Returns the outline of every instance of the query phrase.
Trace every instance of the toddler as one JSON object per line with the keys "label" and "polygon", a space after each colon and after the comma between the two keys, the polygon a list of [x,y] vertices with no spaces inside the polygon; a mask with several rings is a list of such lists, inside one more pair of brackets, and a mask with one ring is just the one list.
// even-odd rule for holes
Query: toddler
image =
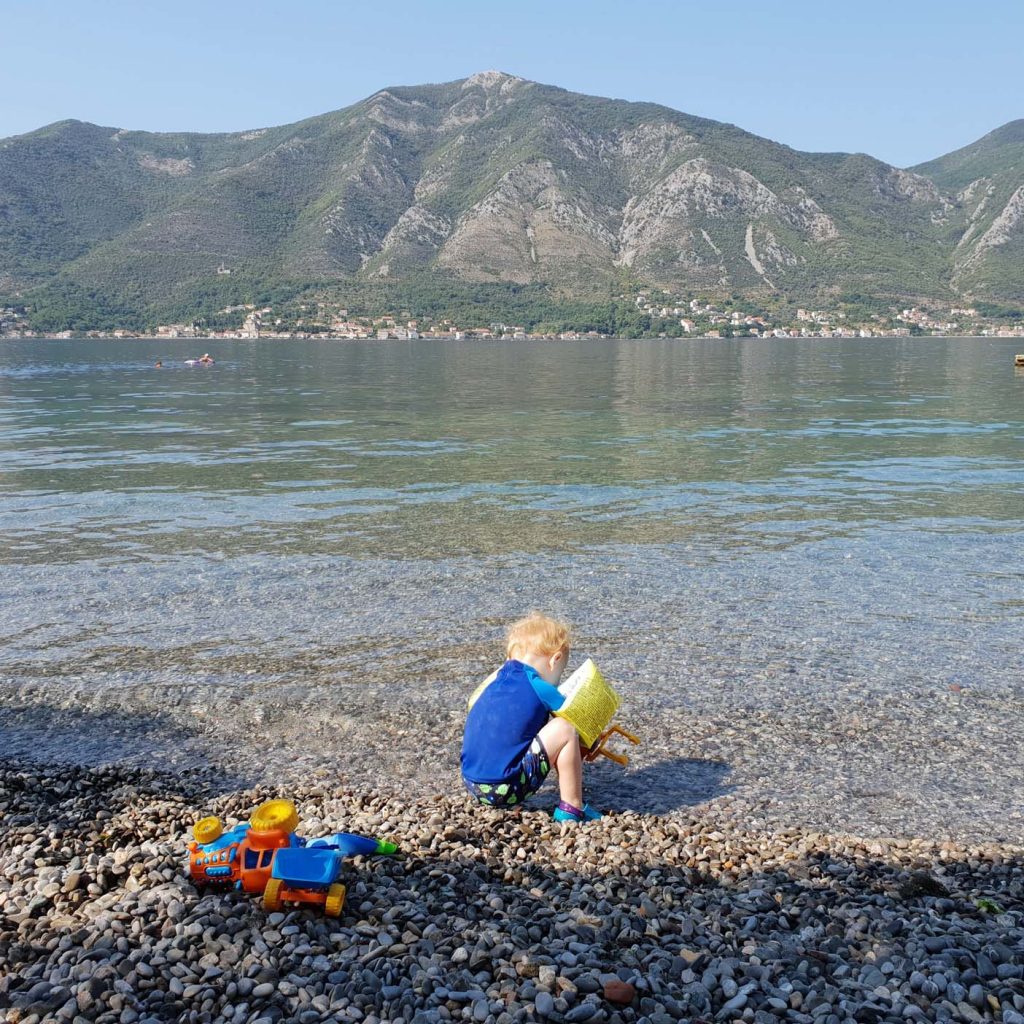
{"label": "toddler", "polygon": [[570,651],[568,626],[535,611],[512,625],[507,632],[507,661],[471,702],[465,725],[461,759],[462,778],[470,794],[482,803],[498,808],[516,806],[539,789],[553,766],[557,770],[560,800],[554,820],[578,822],[602,817],[583,800],[581,743],[574,727],[568,720],[552,715],[564,701],[557,687]]}

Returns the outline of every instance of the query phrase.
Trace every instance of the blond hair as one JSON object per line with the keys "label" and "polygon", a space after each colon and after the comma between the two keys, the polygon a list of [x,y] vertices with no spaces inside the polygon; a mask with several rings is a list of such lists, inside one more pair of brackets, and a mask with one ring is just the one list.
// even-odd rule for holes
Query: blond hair
{"label": "blond hair", "polygon": [[560,651],[568,650],[570,642],[570,632],[567,624],[535,611],[512,624],[507,630],[507,656],[512,659],[520,655],[535,653],[552,656]]}

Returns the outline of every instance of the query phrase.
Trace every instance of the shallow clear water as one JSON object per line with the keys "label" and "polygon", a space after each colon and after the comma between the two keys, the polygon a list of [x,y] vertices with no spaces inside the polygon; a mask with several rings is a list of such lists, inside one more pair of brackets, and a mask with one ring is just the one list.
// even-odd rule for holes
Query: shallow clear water
{"label": "shallow clear water", "polygon": [[283,686],[291,698],[318,692],[329,713],[381,685],[449,701],[499,657],[502,624],[534,605],[569,617],[579,643],[644,707],[766,709],[796,698],[822,704],[952,685],[1020,698],[1024,562],[1024,374],[1013,369],[1014,340],[918,339],[540,343],[218,342],[213,368],[182,366],[196,346],[183,341],[0,342],[0,632],[0,671],[10,692],[68,706],[98,701],[100,691],[130,691],[140,706],[179,706],[182,692],[203,715]]}

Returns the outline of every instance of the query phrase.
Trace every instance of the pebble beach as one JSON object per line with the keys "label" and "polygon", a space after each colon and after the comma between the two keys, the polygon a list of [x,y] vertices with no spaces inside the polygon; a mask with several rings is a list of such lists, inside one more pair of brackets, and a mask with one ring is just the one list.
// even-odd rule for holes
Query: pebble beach
{"label": "pebble beach", "polygon": [[1024,1022],[1024,848],[1006,843],[967,844],[907,838],[864,838],[799,829],[764,831],[709,820],[700,808],[668,817],[624,811],[583,827],[554,824],[547,808],[509,813],[476,810],[462,796],[399,800],[392,793],[339,791],[325,780],[292,790],[307,836],[343,829],[397,840],[397,856],[348,861],[346,906],[337,921],[307,910],[266,913],[255,897],[195,890],[183,867],[191,825],[202,812],[243,821],[260,801],[280,793],[265,787],[227,792],[216,772],[164,775],[147,769],[25,766],[7,763],[0,773],[0,1004],[10,1022],[341,1022],[431,1024],[444,1021],[663,1024],[676,1020],[811,1024],[930,1020]]}

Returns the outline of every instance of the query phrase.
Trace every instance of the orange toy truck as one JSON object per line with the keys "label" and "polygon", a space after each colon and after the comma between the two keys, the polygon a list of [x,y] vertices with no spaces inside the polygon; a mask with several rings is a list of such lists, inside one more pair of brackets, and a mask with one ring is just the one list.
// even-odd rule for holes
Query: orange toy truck
{"label": "orange toy truck", "polygon": [[397,848],[395,844],[350,833],[340,833],[308,842],[294,833],[300,820],[293,803],[287,800],[270,800],[259,806],[246,824],[240,824],[225,832],[219,817],[206,817],[197,822],[193,829],[194,841],[189,844],[189,875],[196,885],[226,887],[263,895],[267,911],[279,910],[284,903],[305,903],[322,906],[329,916],[338,916],[344,904],[346,887],[338,881],[344,857],[356,855],[393,854]]}

